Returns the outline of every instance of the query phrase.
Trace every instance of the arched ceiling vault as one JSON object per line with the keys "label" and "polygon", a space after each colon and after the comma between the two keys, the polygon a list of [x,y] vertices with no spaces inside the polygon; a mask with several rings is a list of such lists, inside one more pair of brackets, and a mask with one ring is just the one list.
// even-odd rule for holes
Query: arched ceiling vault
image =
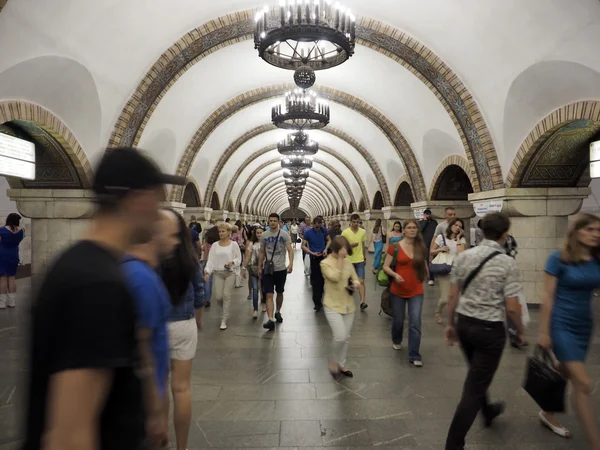
{"label": "arched ceiling vault", "polygon": [[[278,161],[274,160],[272,161],[268,161],[259,167],[249,176],[239,192],[236,202],[238,208],[241,202],[243,194],[249,189],[249,193],[248,194],[247,199],[252,198],[254,191],[258,185],[258,182],[254,187],[250,188],[249,187],[250,182],[257,176],[259,172],[267,167],[271,166]],[[350,197],[351,201],[356,204],[355,198],[347,182],[339,173],[335,168],[323,161],[317,159],[318,164],[328,169],[337,176],[338,179]],[[320,170],[314,168],[311,170],[324,176],[324,173],[319,171]],[[280,170],[280,167],[278,167],[275,171]],[[247,208],[247,201],[246,206]]]}
{"label": "arched ceiling vault", "polygon": [[[378,188],[384,197],[384,201],[387,205],[391,205],[391,195],[386,181],[379,166],[371,154],[357,141],[348,134],[341,130],[331,127],[327,127],[321,131],[330,134],[346,142],[357,150],[364,159],[370,168],[378,183]],[[212,191],[223,169],[231,157],[243,144],[260,135],[278,129],[272,124],[266,124],[255,128],[247,132],[242,136],[235,140],[220,157],[218,162],[210,177],[206,190],[207,193]],[[225,197],[228,198],[231,193],[231,188],[226,193]],[[366,188],[361,188],[364,196],[366,193]],[[239,175],[236,171],[236,175],[232,179],[237,179]],[[346,164],[350,170],[351,165]],[[251,155],[248,160],[252,159]],[[174,198],[173,201],[178,201]]]}
{"label": "arched ceiling vault", "polygon": [[[363,196],[367,195],[367,190],[361,177],[357,175],[356,171],[348,161],[342,156],[336,152],[327,147],[321,146],[319,150],[336,158],[355,176],[355,180],[358,184],[361,190]],[[231,179],[226,191],[230,196],[234,186],[234,184],[243,179],[242,174],[245,170],[247,166],[239,167],[239,168]],[[271,147],[267,147],[260,150],[248,157],[248,160],[251,161],[265,154],[275,150],[276,146]],[[322,165],[335,172],[332,166],[328,164],[320,158],[316,157],[312,161],[318,165]],[[245,186],[240,192],[240,199],[245,188]],[[207,196],[209,192],[207,189]],[[248,178],[251,179],[252,175]]]}
{"label": "arched ceiling vault", "polygon": [[[502,187],[503,181],[500,167],[493,143],[483,116],[469,91],[449,67],[432,51],[412,37],[372,19],[363,16],[357,26],[358,44],[372,48],[397,61],[408,69],[432,90],[454,121],[465,148],[470,164],[474,164],[478,177],[477,191]],[[148,72],[128,102],[118,120],[110,140],[110,145],[133,145],[138,141],[144,126],[163,95],[189,67],[215,50],[252,37],[254,30],[253,16],[256,10],[246,10],[213,21],[188,33],[165,52]],[[420,199],[425,200],[424,184],[416,172],[411,179]],[[180,174],[189,174],[189,155],[187,150],[180,166]],[[193,139],[190,153],[195,154]],[[414,168],[409,164],[408,169]]]}
{"label": "arched ceiling vault", "polygon": [[[328,209],[334,208],[343,202],[343,199],[339,199],[327,185],[318,183],[313,179],[309,178],[305,186],[314,188],[315,191],[320,192],[325,200]],[[258,202],[268,196],[266,194],[275,188],[286,187],[282,178],[277,178],[258,188],[256,195],[250,200],[250,205],[258,204]]]}
{"label": "arched ceiling vault", "polygon": [[[331,88],[323,86],[313,88],[321,97],[354,110],[366,118],[379,128],[394,148],[411,180],[420,199],[426,199],[425,184],[421,170],[414,153],[412,149],[401,133],[391,121],[371,105],[347,93]],[[208,138],[216,128],[242,109],[254,104],[280,97],[286,92],[296,87],[292,84],[281,84],[252,90],[228,101],[216,110],[201,126],[194,135],[181,158],[177,171],[179,175],[186,176],[190,173],[195,158]],[[177,200],[181,195],[181,188],[177,187],[173,189],[172,198]],[[389,190],[385,189],[387,196],[389,201]]]}
{"label": "arched ceiling vault", "polygon": [[[278,188],[274,188],[266,194],[269,197],[261,200],[261,205],[258,209],[268,216],[268,214],[272,213],[274,209],[274,205],[283,200],[287,201],[287,195],[285,192],[285,187]],[[306,188],[303,194],[302,199],[312,204],[314,209],[318,214],[323,215],[326,209],[324,206],[324,196],[319,192],[315,191],[311,188]]]}
{"label": "arched ceiling vault", "polygon": [[[306,192],[306,195],[303,195],[300,204],[310,205],[310,208],[309,208],[314,215],[318,215],[322,214],[321,201],[310,192]],[[266,217],[277,209],[277,205],[289,207],[289,201],[282,196],[270,199],[268,203],[260,213]]]}

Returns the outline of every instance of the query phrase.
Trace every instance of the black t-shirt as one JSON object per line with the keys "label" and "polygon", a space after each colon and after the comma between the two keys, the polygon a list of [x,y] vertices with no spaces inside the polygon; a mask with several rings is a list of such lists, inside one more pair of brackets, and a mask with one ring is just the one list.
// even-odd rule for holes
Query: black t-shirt
{"label": "black t-shirt", "polygon": [[30,342],[30,364],[28,398],[28,406],[26,414],[26,440],[22,450],[38,450],[46,421],[46,408],[50,378],[54,374],[68,370],[88,368],[109,368],[113,370],[113,381],[100,417],[101,450],[134,450],[142,447],[145,438],[142,385],[136,373],[137,362],[135,305],[123,278],[120,259],[106,249],[86,240],[74,245],[57,259],[46,275],[33,306]]}

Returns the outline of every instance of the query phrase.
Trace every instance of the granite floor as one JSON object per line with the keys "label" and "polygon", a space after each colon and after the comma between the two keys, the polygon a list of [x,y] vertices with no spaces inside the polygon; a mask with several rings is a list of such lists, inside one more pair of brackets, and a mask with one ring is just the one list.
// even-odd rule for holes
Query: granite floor
{"label": "granite floor", "polygon": [[[299,255],[297,255],[296,270],[289,278],[283,311],[284,322],[269,334],[262,327],[262,320],[252,321],[246,286],[236,289],[229,327],[226,331],[219,331],[219,308],[214,304],[206,313],[205,330],[201,332],[193,373],[193,419],[189,449],[223,449],[251,448],[260,449],[367,449],[378,447],[397,449],[442,449],[448,427],[460,394],[466,371],[459,349],[448,347],[442,340],[442,328],[432,320],[438,288],[426,286],[421,352],[425,365],[420,370],[409,365],[406,350],[393,351],[390,339],[391,319],[377,313],[381,287],[376,287],[371,275],[366,283],[370,307],[365,312],[357,313],[350,348],[348,365],[356,377],[334,382],[328,373],[326,358],[331,335],[324,316],[313,312],[309,284],[303,275]],[[525,353],[507,347],[492,388],[492,397],[507,400],[508,410],[490,429],[484,429],[479,418],[468,436],[468,450],[527,450],[586,449],[582,432],[571,411],[563,419],[575,437],[566,441],[541,427],[537,419],[538,408],[520,387],[525,363]],[[18,308],[0,312],[0,450],[16,450],[20,436],[19,415],[22,402],[24,323],[26,319],[28,280],[19,281],[21,299]],[[600,340],[596,335],[589,357],[589,369],[595,381],[594,398],[599,400],[600,362],[598,355]],[[531,340],[535,339],[537,313],[532,311]]]}

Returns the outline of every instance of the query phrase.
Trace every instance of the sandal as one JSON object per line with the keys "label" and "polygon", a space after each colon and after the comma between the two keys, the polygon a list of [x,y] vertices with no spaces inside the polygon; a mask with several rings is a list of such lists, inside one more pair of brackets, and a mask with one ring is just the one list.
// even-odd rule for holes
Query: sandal
{"label": "sandal", "polygon": [[441,314],[440,312],[436,312],[435,315],[435,320],[437,324],[442,324],[442,319]]}
{"label": "sandal", "polygon": [[545,416],[543,411],[540,411],[538,415],[540,421],[542,425],[546,427],[559,436],[566,438],[570,438],[571,436],[570,431],[566,428],[562,426],[553,425],[552,423],[547,420]]}

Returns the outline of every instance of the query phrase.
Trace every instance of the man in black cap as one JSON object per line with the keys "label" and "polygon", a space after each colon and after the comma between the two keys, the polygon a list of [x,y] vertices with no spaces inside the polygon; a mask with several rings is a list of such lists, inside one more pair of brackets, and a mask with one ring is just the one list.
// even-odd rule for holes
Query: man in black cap
{"label": "man in black cap", "polygon": [[[427,252],[427,261],[429,261],[429,253],[432,241],[434,237],[436,228],[438,226],[438,222],[432,218],[432,213],[430,209],[425,209],[422,218],[419,222],[419,226]],[[428,283],[430,286],[434,284],[434,275],[429,271],[429,276],[430,278]]]}
{"label": "man in black cap", "polygon": [[33,303],[27,414],[24,450],[89,450],[141,450],[167,441],[168,434],[163,405],[155,395],[153,364],[148,360],[146,343],[138,343],[135,306],[122,273],[121,259],[126,249],[151,237],[159,214],[159,205],[164,196],[163,184],[184,184],[184,178],[165,175],[148,159],[134,149],[123,148],[108,150],[97,168],[93,188],[98,208],[87,237],[66,250],[51,265]]}

